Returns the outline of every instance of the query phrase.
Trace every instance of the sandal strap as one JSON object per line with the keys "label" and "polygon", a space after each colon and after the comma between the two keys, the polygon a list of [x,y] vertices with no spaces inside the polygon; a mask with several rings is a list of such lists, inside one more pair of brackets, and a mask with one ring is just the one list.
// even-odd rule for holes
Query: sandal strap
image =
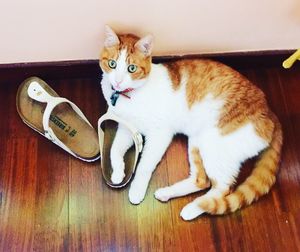
{"label": "sandal strap", "polygon": [[56,106],[63,103],[68,103],[77,114],[87,123],[92,127],[91,123],[88,120],[79,108],[72,102],[65,98],[51,96],[36,80],[30,83],[27,91],[30,98],[37,101],[47,104],[43,116],[43,122],[44,136],[51,141],[72,155],[77,158],[84,161],[91,162],[96,160],[100,158],[100,155],[93,159],[85,159],[79,156],[75,153],[58,138],[50,127],[49,124],[51,114]]}

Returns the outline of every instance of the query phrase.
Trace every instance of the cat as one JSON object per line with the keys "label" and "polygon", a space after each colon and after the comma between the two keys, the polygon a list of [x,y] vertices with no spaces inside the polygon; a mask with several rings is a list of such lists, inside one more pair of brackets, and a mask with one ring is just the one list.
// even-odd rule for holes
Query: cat
{"label": "cat", "polygon": [[[152,64],[153,35],[148,35],[141,38],[131,34],[117,34],[107,25],[105,31],[104,47],[101,52],[99,63],[103,73],[101,85],[104,96],[111,111],[134,125],[145,137],[145,146],[133,180],[129,190],[129,201],[133,204],[138,204],[143,201],[152,174],[171,142],[174,135],[178,133],[185,134],[188,138],[188,153],[190,168],[190,173],[189,177],[170,186],[158,189],[155,193],[155,198],[163,202],[208,188],[208,192],[185,206],[179,215],[185,220],[191,220],[204,213],[215,214],[223,214],[236,211],[242,207],[250,204],[269,191],[275,181],[280,159],[282,143],[282,131],[280,123],[268,106],[264,94],[261,90],[240,74],[226,65],[207,59],[181,59],[171,62],[160,64]],[[123,157],[127,150],[133,143],[132,139],[128,131],[120,125],[117,131],[110,153],[113,170],[111,179],[115,183],[120,183],[124,177],[124,164]],[[233,191],[231,190],[239,173],[242,162],[259,154],[260,158],[248,178]],[[117,93],[127,93],[119,96],[116,101],[110,100]]]}

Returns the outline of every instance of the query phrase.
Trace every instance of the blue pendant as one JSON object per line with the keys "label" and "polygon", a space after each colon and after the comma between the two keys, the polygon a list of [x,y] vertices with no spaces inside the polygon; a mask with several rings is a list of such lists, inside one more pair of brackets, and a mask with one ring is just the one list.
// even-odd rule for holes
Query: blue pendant
{"label": "blue pendant", "polygon": [[120,95],[120,92],[118,91],[114,91],[116,92],[113,92],[110,98],[111,102],[111,103],[114,107]]}

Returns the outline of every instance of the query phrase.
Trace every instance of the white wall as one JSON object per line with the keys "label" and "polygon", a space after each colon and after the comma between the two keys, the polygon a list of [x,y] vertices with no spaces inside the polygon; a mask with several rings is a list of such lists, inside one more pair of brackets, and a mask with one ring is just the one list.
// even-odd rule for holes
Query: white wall
{"label": "white wall", "polygon": [[89,59],[97,59],[101,45],[102,47],[103,31],[103,24],[108,23],[118,31],[127,32],[135,32],[139,35],[144,35],[149,32],[156,37],[155,54],[159,55],[222,52],[276,49],[291,49],[300,47],[300,0],[294,0],[168,0],[153,0],[149,1],[137,0],[44,0],[0,0],[0,63],[32,62]]}

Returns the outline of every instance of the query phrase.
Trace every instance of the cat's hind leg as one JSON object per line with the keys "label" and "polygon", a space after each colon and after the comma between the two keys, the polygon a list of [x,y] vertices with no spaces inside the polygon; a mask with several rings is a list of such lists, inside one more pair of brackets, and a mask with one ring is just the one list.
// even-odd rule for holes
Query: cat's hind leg
{"label": "cat's hind leg", "polygon": [[155,198],[163,202],[165,202],[170,199],[187,195],[207,188],[210,186],[210,182],[206,174],[203,164],[199,149],[193,146],[193,145],[189,139],[188,156],[189,156],[190,170],[190,175],[189,177],[170,186],[158,189],[155,193]]}
{"label": "cat's hind leg", "polygon": [[[192,220],[194,219],[205,212],[201,207],[202,204],[205,204],[206,200],[211,198],[218,199],[223,197],[229,193],[230,191],[230,186],[227,184],[217,184],[217,183],[205,194],[197,198],[193,201],[185,206],[182,210],[180,214],[181,217],[185,220]],[[216,205],[212,207],[218,208],[227,207],[225,202],[224,201],[224,206],[218,205],[216,200]]]}
{"label": "cat's hind leg", "polygon": [[[199,140],[199,144],[206,173],[212,182],[212,187],[207,193],[185,206],[182,210],[180,215],[185,220],[191,220],[205,212],[216,214],[224,214],[231,206],[231,202],[229,202],[225,196],[230,193],[230,187],[234,184],[235,180],[239,173],[241,165],[244,161],[258,154],[267,147],[267,143],[257,135],[252,125],[248,124],[232,133],[224,136],[219,133],[218,129],[212,129],[204,133]],[[243,200],[243,197],[236,196],[233,200],[235,205],[240,205]]]}
{"label": "cat's hind leg", "polygon": [[[212,186],[209,191],[204,194],[185,206],[180,213],[181,217],[185,220],[191,220],[197,217],[205,212],[200,205],[208,199],[216,199],[224,197],[230,190],[230,186],[235,182],[235,175],[238,173],[242,160],[234,156],[231,149],[221,144],[217,144],[211,145],[210,139],[207,139],[202,147],[202,157],[204,165],[205,165],[206,173],[210,180],[212,184]],[[223,206],[215,206],[216,208]]]}

